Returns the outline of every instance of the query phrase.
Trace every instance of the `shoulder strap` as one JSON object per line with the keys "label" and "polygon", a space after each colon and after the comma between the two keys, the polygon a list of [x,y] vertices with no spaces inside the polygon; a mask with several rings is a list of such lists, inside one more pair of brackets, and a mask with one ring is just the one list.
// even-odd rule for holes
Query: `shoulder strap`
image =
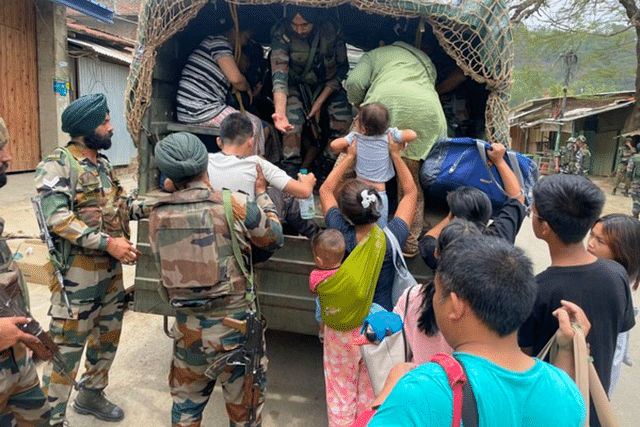
{"label": "shoulder strap", "polygon": [[75,202],[76,188],[80,172],[80,166],[77,160],[66,146],[58,148],[69,158],[71,168],[70,171],[70,175],[71,199],[71,211],[73,211]]}
{"label": "shoulder strap", "polygon": [[246,297],[250,302],[255,300],[257,306],[257,299],[255,294],[253,278],[253,268],[250,261],[249,263],[250,267],[250,271],[247,270],[243,256],[242,256],[235,232],[232,206],[231,201],[231,192],[227,189],[223,189],[222,192],[223,203],[225,212],[225,216],[228,225],[234,256],[242,272],[246,279]]}
{"label": "shoulder strap", "polygon": [[436,363],[442,367],[446,374],[453,393],[453,417],[451,427],[478,427],[479,423],[477,408],[477,402],[463,366],[454,356],[446,353],[437,353],[432,357],[430,361]]}
{"label": "shoulder strap", "polygon": [[431,74],[430,69],[421,57],[415,53],[415,52],[408,48],[399,44],[394,44],[393,46],[399,47],[405,50],[413,55],[423,66],[424,67],[427,74],[430,78],[434,78]]}
{"label": "shoulder strap", "polygon": [[[408,341],[404,325],[405,323],[403,320],[402,328],[402,332],[404,343],[404,362],[411,362],[413,359],[413,355],[411,347]],[[406,318],[409,306],[409,304],[412,290],[418,285],[414,285],[408,290],[405,302],[404,313],[404,317]]]}
{"label": "shoulder strap", "polygon": [[402,254],[402,250],[400,245],[397,239],[391,230],[386,225],[383,229],[384,232],[391,244],[392,248],[392,252],[393,264],[396,269],[404,267],[407,271],[408,269],[404,257]]}
{"label": "shoulder strap", "polygon": [[304,81],[305,76],[310,70],[312,66],[319,43],[320,35],[320,28],[316,29],[309,53],[308,59],[302,74],[300,78]]}

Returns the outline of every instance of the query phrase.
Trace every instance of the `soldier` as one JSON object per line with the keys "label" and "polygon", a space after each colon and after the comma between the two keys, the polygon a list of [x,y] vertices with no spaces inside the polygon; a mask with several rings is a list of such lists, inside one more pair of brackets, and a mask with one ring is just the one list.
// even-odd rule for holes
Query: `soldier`
{"label": "soldier", "polygon": [[[12,426],[16,425],[21,427],[48,426],[51,409],[41,388],[35,367],[25,343],[38,344],[38,339],[31,335],[21,331],[17,325],[27,323],[29,319],[21,317],[5,317],[0,307],[0,426]],[[28,292],[17,265],[13,260],[11,252],[5,239],[0,239],[0,285],[7,294],[15,298],[18,305],[28,311]],[[9,135],[2,118],[0,118],[0,188],[6,184],[6,170],[11,159],[7,146]],[[4,220],[0,218],[0,235],[4,227]]]}
{"label": "soldier", "polygon": [[[251,381],[245,381],[245,366],[229,366],[220,373],[212,376],[204,375],[210,365],[231,348],[245,342],[247,336],[223,324],[224,315],[243,320],[249,307],[255,309],[254,293],[248,286],[242,268],[249,268],[248,262],[241,267],[234,256],[234,249],[220,191],[210,189],[207,171],[208,157],[206,148],[196,136],[188,133],[177,133],[164,138],[154,147],[157,166],[175,185],[178,190],[156,204],[150,215],[149,236],[152,250],[159,264],[167,299],[177,310],[176,321],[173,327],[174,345],[169,381],[173,402],[171,420],[173,427],[200,427],[202,414],[217,380],[221,381],[230,425],[246,425],[250,419],[247,402],[254,404],[256,417],[252,425],[260,425],[266,382],[260,381],[259,390],[255,390]],[[243,193],[232,193],[231,201],[235,235],[241,251],[247,257],[253,244],[264,250],[274,251],[283,245],[282,229],[274,205],[266,193],[267,184],[258,165],[258,178],[255,184],[255,196],[251,197]],[[261,357],[262,371],[266,372],[266,357]],[[185,231],[185,224],[194,224],[193,229]]]}
{"label": "soldier", "polygon": [[618,148],[617,155],[617,167],[616,178],[611,195],[616,195],[616,191],[620,184],[624,184],[624,196],[629,196],[630,179],[627,173],[627,166],[629,159],[636,151],[632,143],[632,138],[626,136],[622,147]]}
{"label": "soldier", "polygon": [[[341,83],[345,78],[349,69],[345,43],[341,29],[338,24],[326,16],[321,9],[287,5],[285,21],[274,29],[271,46],[271,61],[275,112],[272,117],[276,128],[284,133],[283,142],[283,167],[294,178],[299,168],[308,168],[323,144],[347,133],[352,120],[352,110]],[[301,158],[301,141],[304,122],[313,118],[321,124],[321,112],[327,112],[329,121],[329,129],[322,129],[322,135],[317,134],[318,129],[314,129],[314,137],[303,162]],[[309,111],[305,113],[301,91],[305,91],[310,105],[306,107]]]}
{"label": "soldier", "polygon": [[639,218],[640,212],[640,142],[636,146],[636,153],[630,157],[627,167],[627,173],[631,181],[630,186],[630,190],[632,201],[632,214],[635,218]]}
{"label": "soldier", "polygon": [[[62,112],[62,130],[70,134],[71,140],[66,147],[57,148],[38,165],[35,176],[36,189],[42,198],[43,212],[51,233],[57,237],[63,253],[68,253],[64,277],[65,288],[52,285],[50,332],[72,372],[72,376],[76,375],[84,348],[88,338],[84,378],[85,386],[79,393],[73,405],[76,412],[90,414],[107,421],[118,421],[124,418],[123,410],[105,398],[103,390],[108,385],[108,373],[116,353],[121,331],[125,295],[122,277],[122,263],[133,264],[140,254],[129,240],[130,234],[129,219],[138,219],[148,214],[148,208],[145,204],[126,196],[110,162],[99,150],[110,148],[113,132],[106,100],[104,94],[90,94],[75,100]],[[52,406],[52,425],[63,426],[67,403],[72,387],[50,362],[45,368],[43,377],[44,389]],[[63,292],[67,294],[72,314],[65,306]]]}
{"label": "soldier", "polygon": [[575,138],[571,137],[567,140],[566,146],[562,148],[554,153],[555,173],[569,174],[573,173],[573,171],[575,164]]}
{"label": "soldier", "polygon": [[586,142],[586,138],[581,134],[576,140],[575,164],[575,168],[572,173],[583,176],[589,175],[588,174],[591,163],[591,154],[588,146]]}

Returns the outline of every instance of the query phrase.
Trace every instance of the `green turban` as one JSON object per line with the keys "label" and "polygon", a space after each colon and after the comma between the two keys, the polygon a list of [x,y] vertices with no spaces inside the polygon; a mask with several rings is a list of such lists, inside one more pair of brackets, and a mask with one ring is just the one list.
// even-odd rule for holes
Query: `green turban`
{"label": "green turban", "polygon": [[1,117],[0,119],[0,149],[2,149],[8,142],[9,138],[9,134],[4,121]]}
{"label": "green turban", "polygon": [[170,135],[164,138],[156,144],[154,151],[156,163],[161,172],[174,182],[179,182],[197,175],[206,170],[208,166],[208,153],[205,146],[198,137],[190,133],[184,132],[178,132]]}
{"label": "green turban", "polygon": [[61,118],[63,131],[70,134],[71,137],[84,136],[91,135],[98,126],[104,122],[106,116],[109,112],[105,95],[103,94],[89,94],[81,97],[69,104],[62,114]]}

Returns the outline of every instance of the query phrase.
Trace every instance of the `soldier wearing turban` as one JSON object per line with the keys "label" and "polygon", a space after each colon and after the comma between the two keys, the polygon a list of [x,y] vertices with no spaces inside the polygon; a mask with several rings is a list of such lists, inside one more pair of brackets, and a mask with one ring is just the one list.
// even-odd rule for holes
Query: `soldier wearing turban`
{"label": "soldier wearing turban", "polygon": [[[148,215],[148,207],[144,203],[126,195],[110,162],[99,150],[110,148],[113,132],[106,97],[102,94],[90,94],[73,101],[62,113],[62,130],[71,135],[71,141],[64,147],[58,147],[37,166],[35,179],[36,189],[42,200],[42,209],[51,234],[57,236],[63,264],[64,287],[51,283],[50,332],[72,372],[77,372],[88,337],[93,335],[93,345],[87,346],[84,378],[85,386],[79,393],[73,405],[78,413],[93,415],[105,421],[120,421],[124,416],[122,409],[108,400],[103,391],[108,382],[108,373],[117,350],[122,324],[125,294],[122,278],[122,263],[133,264],[140,254],[130,240],[129,221]],[[53,364],[49,363],[44,369],[43,386],[52,407],[51,426],[63,425],[71,387]]]}
{"label": "soldier wearing turban", "polygon": [[[247,280],[242,271],[238,258],[242,258],[243,268],[251,269],[247,262],[252,244],[263,250],[273,252],[283,245],[282,229],[273,203],[266,192],[266,183],[259,168],[255,188],[255,197],[237,192],[230,195],[233,217],[233,228],[228,227],[222,193],[210,187],[207,174],[208,156],[204,144],[194,135],[187,133],[177,133],[168,136],[156,144],[154,151],[156,163],[161,172],[173,181],[178,190],[155,204],[149,218],[149,240],[160,271],[167,300],[177,311],[173,332],[174,342],[169,384],[173,403],[171,414],[173,426],[186,427],[200,425],[203,411],[217,381],[224,387],[224,398],[231,425],[261,425],[266,383],[259,380],[259,387],[244,378],[249,375],[244,366],[229,366],[221,372],[208,373],[208,367],[230,350],[217,344],[224,342],[242,344],[246,341],[246,334],[221,323],[226,315],[244,318],[244,310],[256,309],[253,290],[247,288]],[[234,258],[234,249],[244,252],[245,257]],[[185,224],[197,224],[195,228],[185,232]],[[266,358],[261,358],[262,371],[266,373]],[[236,249],[230,233],[235,233]]]}

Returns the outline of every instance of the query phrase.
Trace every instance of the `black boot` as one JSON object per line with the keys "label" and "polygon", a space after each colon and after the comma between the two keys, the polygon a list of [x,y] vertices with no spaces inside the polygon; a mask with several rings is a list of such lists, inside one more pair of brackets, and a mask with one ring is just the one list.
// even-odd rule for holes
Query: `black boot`
{"label": "black boot", "polygon": [[103,390],[89,389],[83,388],[78,394],[74,402],[73,406],[76,411],[81,414],[89,414],[105,421],[121,421],[124,417],[124,413],[121,408],[107,400],[104,394]]}

